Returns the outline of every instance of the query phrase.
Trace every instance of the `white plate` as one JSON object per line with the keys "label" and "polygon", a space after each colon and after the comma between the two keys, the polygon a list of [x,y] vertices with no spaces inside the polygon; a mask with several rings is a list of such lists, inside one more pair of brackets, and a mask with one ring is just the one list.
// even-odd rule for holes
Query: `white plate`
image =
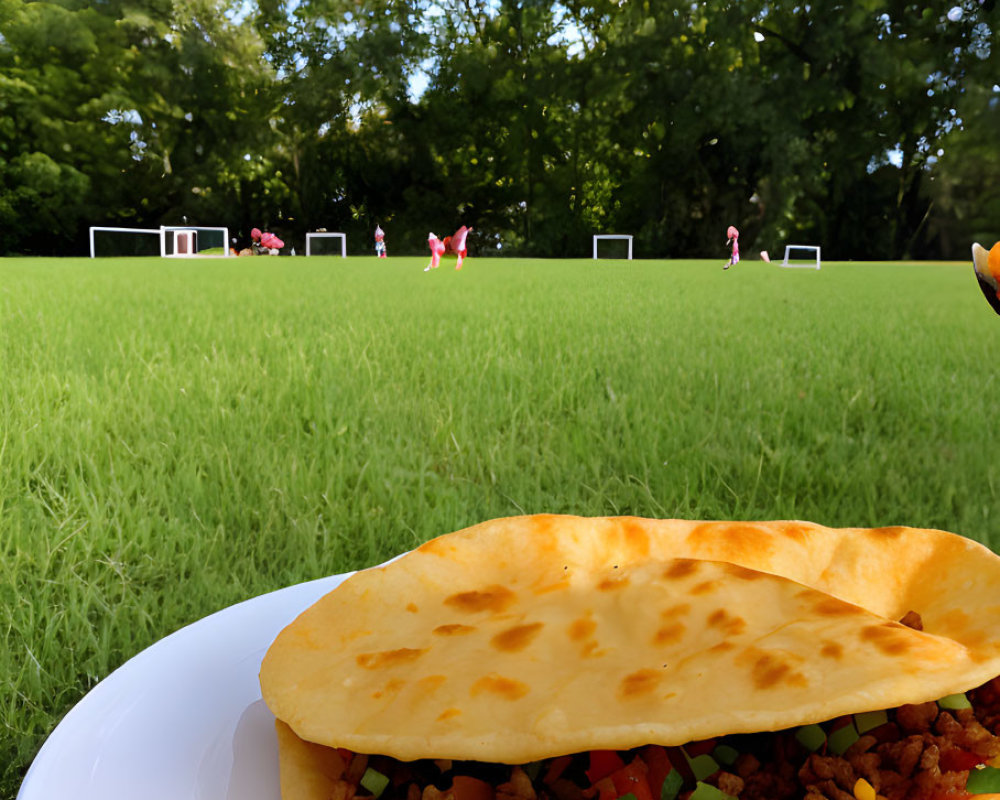
{"label": "white plate", "polygon": [[219,611],[170,635],[135,656],[92,689],[55,728],[33,762],[19,790],[18,800],[136,800],[276,800],[280,797],[274,719],[261,698],[257,674],[264,654],[274,637],[302,611],[348,576],[337,575],[266,594]]}

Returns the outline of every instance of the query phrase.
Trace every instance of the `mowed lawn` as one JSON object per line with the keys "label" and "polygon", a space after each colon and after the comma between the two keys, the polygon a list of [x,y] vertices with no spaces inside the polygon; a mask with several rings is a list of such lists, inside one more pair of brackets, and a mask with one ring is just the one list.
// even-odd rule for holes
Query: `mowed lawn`
{"label": "mowed lawn", "polygon": [[834,526],[905,525],[946,528],[1000,548],[1000,385],[997,381],[1000,321],[983,300],[969,264],[825,264],[820,272],[745,261],[728,273],[715,261],[469,260],[460,273],[447,258],[437,272],[423,273],[424,258],[0,260],[0,798],[11,798],[45,735],[88,689],[134,654],[177,628],[233,603],[289,584],[380,562],[433,536],[497,516],[541,512],[728,519],[799,518]]}

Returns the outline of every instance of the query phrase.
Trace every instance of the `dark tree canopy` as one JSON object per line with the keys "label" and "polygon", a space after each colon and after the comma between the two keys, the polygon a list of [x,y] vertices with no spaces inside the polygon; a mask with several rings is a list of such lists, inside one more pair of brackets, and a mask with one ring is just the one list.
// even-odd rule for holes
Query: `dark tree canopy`
{"label": "dark tree canopy", "polygon": [[745,247],[777,249],[790,240],[821,243],[828,259],[966,257],[971,240],[1000,240],[1000,84],[1000,14],[994,0],[956,0],[932,6],[895,0],[700,2],[672,0],[521,0],[0,0],[0,254],[83,254],[89,225],[159,226],[187,219],[199,225],[225,225],[245,241],[251,227],[268,227],[292,243],[318,227],[346,231],[352,251],[367,252],[376,222],[386,228],[393,253],[424,252],[427,232],[470,224],[474,254],[586,256],[593,232],[632,233],[638,256],[718,256],[727,224],[740,227]]}

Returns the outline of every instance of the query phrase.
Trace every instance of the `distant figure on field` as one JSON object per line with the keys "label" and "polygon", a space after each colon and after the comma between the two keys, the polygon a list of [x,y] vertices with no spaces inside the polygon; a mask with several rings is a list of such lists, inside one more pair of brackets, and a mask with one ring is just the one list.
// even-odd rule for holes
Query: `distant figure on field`
{"label": "distant figure on field", "polygon": [[980,287],[990,305],[996,313],[1000,314],[1000,242],[998,242],[988,251],[977,243],[972,246],[974,270]]}
{"label": "distant figure on field", "polygon": [[375,231],[375,249],[377,257],[382,258],[386,258],[387,256],[384,232],[378,224]]}
{"label": "distant figure on field", "polygon": [[456,270],[461,269],[467,252],[466,238],[471,229],[463,225],[453,236],[445,237],[442,241],[433,232],[429,234],[428,242],[431,252],[431,260],[424,270],[425,271],[439,267],[441,256],[447,253],[457,254]]}
{"label": "distant figure on field", "polygon": [[724,265],[723,269],[728,269],[740,261],[738,240],[739,232],[734,226],[729,226],[727,233],[727,246],[731,247],[731,253],[729,261]]}

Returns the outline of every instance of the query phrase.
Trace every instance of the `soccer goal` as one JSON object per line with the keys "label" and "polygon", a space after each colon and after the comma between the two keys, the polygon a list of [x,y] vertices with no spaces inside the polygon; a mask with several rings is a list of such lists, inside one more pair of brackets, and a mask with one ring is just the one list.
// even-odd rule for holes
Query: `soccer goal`
{"label": "soccer goal", "polygon": [[171,257],[230,256],[228,228],[219,227],[165,226],[158,228],[141,228],[98,226],[90,226],[89,233],[91,258],[102,257],[131,257],[138,256]]}
{"label": "soccer goal", "polygon": [[326,255],[335,254],[335,245],[332,240],[340,239],[340,253],[341,257],[346,257],[346,234],[341,232],[310,232],[306,234],[306,256],[317,255]]}
{"label": "soccer goal", "polygon": [[166,257],[229,256],[231,252],[229,245],[229,232],[227,227],[173,226],[160,226],[163,232],[162,243],[162,255]]}
{"label": "soccer goal", "polygon": [[[781,267],[813,268],[817,270],[821,269],[821,248],[818,246],[794,245],[786,245],[784,253],[784,257],[781,263]],[[800,253],[810,255],[797,255]]]}
{"label": "soccer goal", "polygon": [[92,226],[89,229],[90,258],[103,257],[162,256],[162,229]]}
{"label": "soccer goal", "polygon": [[599,241],[621,241],[625,243],[624,245],[614,245],[602,247],[603,258],[625,258],[631,261],[633,254],[633,235],[602,234],[593,236],[593,260],[599,259]]}

